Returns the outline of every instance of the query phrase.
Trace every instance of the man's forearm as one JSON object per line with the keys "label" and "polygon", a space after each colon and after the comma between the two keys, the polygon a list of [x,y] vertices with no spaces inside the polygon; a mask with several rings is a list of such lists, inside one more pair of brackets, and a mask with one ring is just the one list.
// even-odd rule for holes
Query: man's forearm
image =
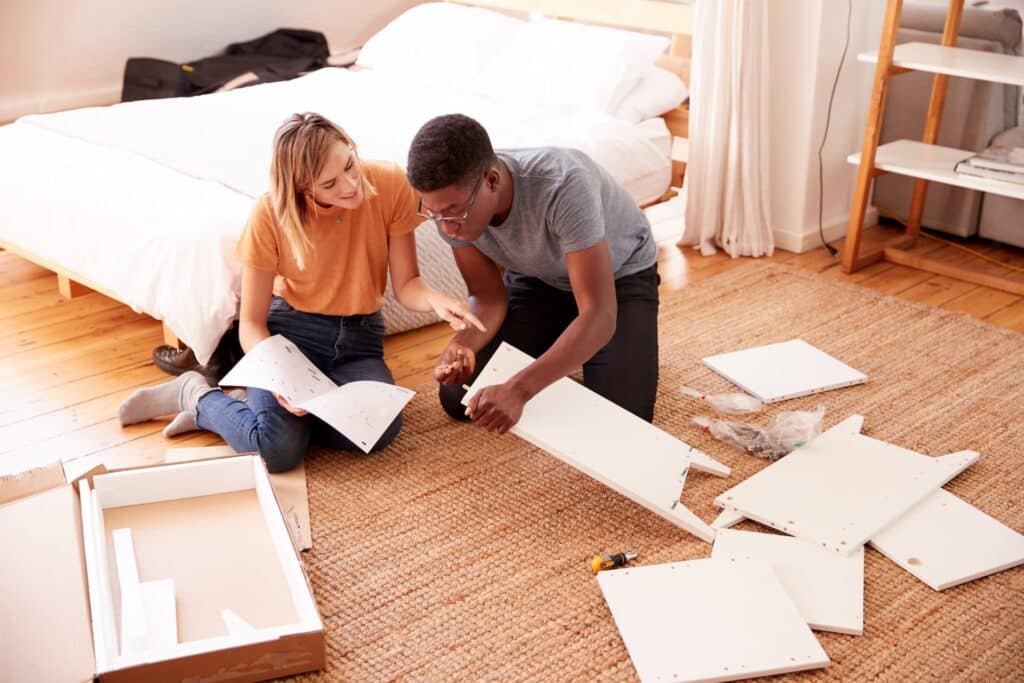
{"label": "man's forearm", "polygon": [[562,333],[548,351],[534,362],[511,378],[508,382],[520,392],[524,400],[529,400],[546,387],[572,372],[589,360],[610,341],[615,331],[615,316],[606,311],[582,312]]}

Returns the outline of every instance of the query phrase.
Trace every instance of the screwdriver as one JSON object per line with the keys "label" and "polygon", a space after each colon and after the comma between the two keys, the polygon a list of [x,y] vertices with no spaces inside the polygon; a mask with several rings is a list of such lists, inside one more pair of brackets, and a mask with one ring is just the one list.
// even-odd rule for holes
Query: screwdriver
{"label": "screwdriver", "polygon": [[595,574],[603,570],[620,567],[637,558],[639,554],[626,552],[608,555],[599,555],[594,557],[591,561],[591,568]]}

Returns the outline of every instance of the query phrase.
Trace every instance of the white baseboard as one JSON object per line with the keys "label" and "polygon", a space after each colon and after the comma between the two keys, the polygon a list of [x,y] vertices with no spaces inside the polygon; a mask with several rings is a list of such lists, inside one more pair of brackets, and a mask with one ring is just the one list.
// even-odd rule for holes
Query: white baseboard
{"label": "white baseboard", "polygon": [[[822,246],[821,237],[815,224],[802,231],[789,230],[781,228],[773,228],[773,236],[776,248],[796,253],[803,253]],[[823,230],[826,241],[831,243],[843,237],[846,233],[849,218],[848,214],[842,214],[824,222]],[[875,225],[878,221],[878,210],[873,206],[868,209],[865,219],[865,225]]]}
{"label": "white baseboard", "polygon": [[45,113],[90,106],[101,106],[115,103],[120,100],[121,86],[117,84],[99,88],[71,91],[50,95],[40,95],[18,99],[12,98],[6,98],[0,99],[0,121],[11,121],[23,115]]}

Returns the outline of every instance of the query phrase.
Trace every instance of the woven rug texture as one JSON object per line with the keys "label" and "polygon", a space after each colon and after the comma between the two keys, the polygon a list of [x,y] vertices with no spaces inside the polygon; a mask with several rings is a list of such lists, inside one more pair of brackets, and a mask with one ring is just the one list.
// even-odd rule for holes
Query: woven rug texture
{"label": "woven rug texture", "polygon": [[[408,407],[403,434],[385,451],[370,456],[312,452],[307,470],[314,548],[303,555],[326,628],[328,667],[309,679],[373,681],[500,681],[637,680],[635,672],[587,561],[595,552],[638,551],[640,565],[709,557],[711,547],[513,435],[499,437],[448,419],[437,405],[436,384],[423,384]],[[866,416],[864,433],[932,456],[969,448],[981,452],[980,460],[945,488],[1020,532],[1024,527],[1024,335],[962,315],[912,303],[780,265],[752,261],[679,291],[663,294],[660,318],[660,385],[655,424],[733,467],[728,480],[691,471],[682,500],[709,523],[717,514],[712,498],[768,464],[701,433],[690,419],[707,411],[677,391],[684,384],[711,392],[733,388],[699,362],[703,356],[800,337],[869,375],[868,384],[775,404],[751,419],[765,425],[776,412],[826,405],[826,428],[855,412]],[[832,661],[827,669],[792,676],[803,680],[882,681],[1024,681],[1024,568],[1018,568],[937,593],[870,548],[865,555],[865,635],[816,634]],[[766,530],[746,521],[738,528]]]}

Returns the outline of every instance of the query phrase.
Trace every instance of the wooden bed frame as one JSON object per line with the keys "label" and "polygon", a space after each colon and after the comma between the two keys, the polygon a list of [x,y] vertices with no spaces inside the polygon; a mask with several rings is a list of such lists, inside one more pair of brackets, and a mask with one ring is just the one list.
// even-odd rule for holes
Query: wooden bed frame
{"label": "wooden bed frame", "polygon": [[[58,266],[30,251],[19,246],[0,240],[0,253],[7,251],[55,273],[57,277],[58,291],[62,297],[69,300],[95,292],[115,301],[124,302],[107,289],[68,269]],[[174,346],[181,346],[177,336],[166,323],[162,323],[164,343]]]}
{"label": "wooden bed frame", "polygon": [[[671,35],[672,41],[669,51],[657,60],[657,65],[676,74],[685,82],[689,81],[691,41],[695,20],[695,10],[693,6],[655,0],[445,0],[453,3],[508,11],[528,13],[535,12],[557,19],[609,25],[623,28]],[[74,272],[56,265],[30,251],[0,240],[0,253],[5,250],[56,273],[60,295],[69,300],[95,291],[115,301],[121,300],[111,292]],[[685,104],[662,116],[673,136],[672,187],[681,187],[685,168],[685,143],[688,136],[688,106]],[[163,322],[163,337],[166,344],[180,346],[177,335]],[[675,195],[675,191],[670,188],[663,196],[650,204],[659,203]]]}

